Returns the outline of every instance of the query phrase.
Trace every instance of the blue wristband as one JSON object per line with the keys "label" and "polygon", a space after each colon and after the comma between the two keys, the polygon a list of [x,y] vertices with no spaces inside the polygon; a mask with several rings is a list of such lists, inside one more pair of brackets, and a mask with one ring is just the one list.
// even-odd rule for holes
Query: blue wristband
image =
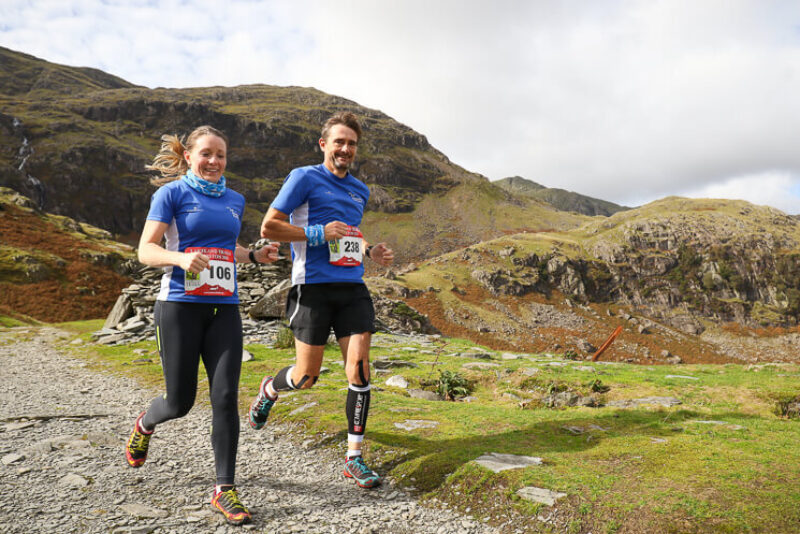
{"label": "blue wristband", "polygon": [[309,246],[313,247],[318,246],[325,244],[324,229],[323,225],[318,224],[305,227],[304,226],[304,230]]}

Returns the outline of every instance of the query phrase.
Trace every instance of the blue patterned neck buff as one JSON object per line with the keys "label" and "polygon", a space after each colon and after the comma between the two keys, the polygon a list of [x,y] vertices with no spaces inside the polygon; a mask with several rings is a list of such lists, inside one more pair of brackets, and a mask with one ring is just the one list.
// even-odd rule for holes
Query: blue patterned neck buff
{"label": "blue patterned neck buff", "polygon": [[211,182],[197,176],[193,173],[191,169],[188,169],[186,174],[183,176],[183,180],[193,189],[205,195],[213,197],[220,197],[226,192],[226,180],[224,176],[221,176],[218,183]]}

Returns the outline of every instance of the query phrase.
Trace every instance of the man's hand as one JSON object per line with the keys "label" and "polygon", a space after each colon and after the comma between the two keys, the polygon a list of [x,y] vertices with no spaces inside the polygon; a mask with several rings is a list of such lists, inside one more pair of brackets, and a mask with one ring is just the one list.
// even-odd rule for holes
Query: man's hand
{"label": "man's hand", "polygon": [[375,245],[371,248],[369,257],[374,261],[379,264],[386,267],[393,263],[394,255],[393,250],[389,248],[385,243],[380,243]]}
{"label": "man's hand", "polygon": [[339,221],[334,221],[325,225],[324,230],[324,236],[326,241],[333,241],[345,236],[348,235],[348,231],[350,227],[346,223]]}

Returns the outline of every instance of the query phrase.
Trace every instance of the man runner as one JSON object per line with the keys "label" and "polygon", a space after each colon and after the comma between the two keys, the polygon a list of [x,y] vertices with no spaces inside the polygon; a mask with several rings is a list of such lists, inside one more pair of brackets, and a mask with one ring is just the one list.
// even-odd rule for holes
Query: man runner
{"label": "man runner", "polygon": [[296,363],[262,379],[258,394],[249,411],[250,426],[258,430],[265,425],[270,409],[278,398],[278,392],[312,387],[319,377],[325,345],[332,327],[340,346],[349,385],[346,403],[348,426],[348,445],[344,473],[362,487],[371,489],[380,483],[380,477],[364,463],[361,452],[370,401],[369,354],[371,335],[374,331],[374,309],[370,295],[363,281],[363,261],[368,258],[383,266],[391,265],[395,254],[384,242],[369,247],[359,228],[369,195],[368,187],[349,173],[362,132],[356,116],[349,112],[340,112],[328,119],[322,129],[319,145],[324,155],[323,164],[297,168],[291,171],[264,218],[261,229],[262,238],[291,243],[293,264],[291,289],[287,299],[287,316],[295,339]]}

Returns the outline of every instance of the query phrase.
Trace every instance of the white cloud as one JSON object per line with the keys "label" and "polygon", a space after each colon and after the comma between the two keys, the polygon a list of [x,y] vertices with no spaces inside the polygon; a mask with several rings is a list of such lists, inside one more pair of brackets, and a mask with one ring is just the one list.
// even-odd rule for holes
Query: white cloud
{"label": "white cloud", "polygon": [[[800,3],[775,0],[660,0],[546,1],[498,0],[492,3],[463,0],[384,2],[344,0],[334,3],[306,0],[231,0],[222,6],[211,0],[157,2],[52,0],[4,0],[0,44],[57,62],[97,67],[141,85],[179,87],[258,83],[311,86],[381,110],[422,133],[456,163],[494,179],[512,175],[630,205],[685,191],[712,191],[748,176],[800,176],[800,151],[793,146],[800,130]],[[741,189],[742,196],[755,202],[779,202],[788,186],[779,180],[762,180],[757,192]]]}

